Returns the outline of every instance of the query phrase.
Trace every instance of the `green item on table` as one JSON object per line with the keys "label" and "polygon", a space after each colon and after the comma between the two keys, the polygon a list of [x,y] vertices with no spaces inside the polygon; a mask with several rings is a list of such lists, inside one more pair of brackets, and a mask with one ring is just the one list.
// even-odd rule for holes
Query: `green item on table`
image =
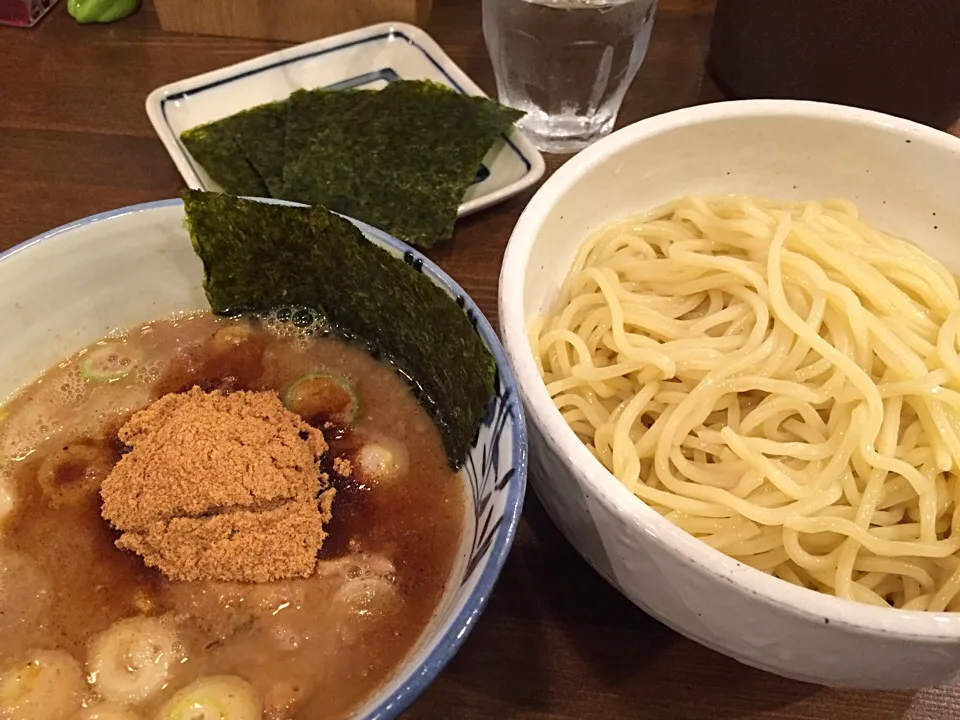
{"label": "green item on table", "polygon": [[131,15],[136,12],[140,5],[140,0],[68,0],[67,7],[68,13],[78,22],[82,24],[115,22]]}

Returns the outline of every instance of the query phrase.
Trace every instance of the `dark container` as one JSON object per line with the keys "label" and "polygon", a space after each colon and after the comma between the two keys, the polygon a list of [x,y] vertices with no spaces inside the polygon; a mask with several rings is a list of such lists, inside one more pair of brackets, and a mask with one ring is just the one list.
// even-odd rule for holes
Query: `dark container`
{"label": "dark container", "polygon": [[824,101],[875,110],[945,129],[960,117],[960,0],[718,0],[711,35],[707,70],[724,93],[734,98],[782,98]]}

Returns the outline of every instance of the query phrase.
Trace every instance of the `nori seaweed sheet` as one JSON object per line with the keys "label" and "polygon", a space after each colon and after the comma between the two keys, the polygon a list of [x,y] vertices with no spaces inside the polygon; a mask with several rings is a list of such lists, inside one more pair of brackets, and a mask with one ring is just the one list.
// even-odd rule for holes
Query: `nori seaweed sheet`
{"label": "nori seaweed sheet", "polygon": [[320,311],[335,327],[362,340],[385,355],[418,385],[418,396],[439,426],[451,466],[460,467],[493,393],[494,360],[460,306],[427,277],[366,238],[351,222],[322,208],[272,204],[215,193],[187,189],[183,194],[187,227],[205,271],[204,288],[212,310],[219,315],[266,311],[283,306],[300,306]]}
{"label": "nori seaweed sheet", "polygon": [[221,120],[194,127],[181,133],[180,140],[193,158],[206,170],[207,174],[227,192],[233,194],[259,197],[268,195],[268,189],[263,179],[247,158],[226,123]]}
{"label": "nori seaweed sheet", "polygon": [[287,111],[285,100],[257,106],[231,116],[224,121],[228,131],[232,132],[239,146],[262,179],[271,197],[282,197],[284,163],[285,131]]}
{"label": "nori seaweed sheet", "polygon": [[285,174],[285,198],[315,205],[320,205],[364,221],[410,243],[426,248],[452,236],[459,206],[486,153],[522,113],[484,98],[468,96],[429,81],[396,81],[327,127],[298,158],[288,158]]}
{"label": "nori seaweed sheet", "polygon": [[339,129],[342,125],[342,118],[375,94],[372,90],[350,89],[334,91],[316,89],[314,90],[298,90],[292,93],[286,102],[285,136],[283,182],[277,197],[295,201],[295,187],[291,185],[291,170],[310,147],[314,141],[325,143],[331,129]]}
{"label": "nori seaweed sheet", "polygon": [[180,136],[188,151],[229,194],[280,198],[323,207],[363,220],[412,244],[427,248],[452,237],[459,207],[485,155],[523,113],[484,98],[465,95],[432,81],[395,81],[382,90],[297,90],[286,100],[258,106],[185,132]]}

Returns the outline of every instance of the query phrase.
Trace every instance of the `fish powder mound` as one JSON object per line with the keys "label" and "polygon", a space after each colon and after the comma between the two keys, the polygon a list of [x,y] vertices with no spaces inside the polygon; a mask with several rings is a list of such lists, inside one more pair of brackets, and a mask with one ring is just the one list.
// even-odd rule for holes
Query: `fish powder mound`
{"label": "fish powder mound", "polygon": [[121,533],[116,546],[139,554],[148,566],[155,567],[172,580],[189,581],[265,582],[312,575],[331,518],[335,491],[319,464],[328,447],[322,433],[285,408],[274,392],[205,392],[196,386],[187,392],[168,394],[132,416],[120,429],[117,437],[130,448],[101,484],[102,516]]}

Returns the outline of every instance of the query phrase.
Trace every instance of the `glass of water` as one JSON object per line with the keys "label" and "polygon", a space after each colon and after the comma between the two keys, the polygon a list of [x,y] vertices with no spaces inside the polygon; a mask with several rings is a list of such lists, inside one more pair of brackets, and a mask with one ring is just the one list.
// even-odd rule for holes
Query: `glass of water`
{"label": "glass of water", "polygon": [[519,124],[537,147],[544,152],[571,153],[578,151],[611,132],[625,94],[645,57],[657,7],[657,0],[483,0],[483,30],[495,73],[500,102],[527,113]]}

